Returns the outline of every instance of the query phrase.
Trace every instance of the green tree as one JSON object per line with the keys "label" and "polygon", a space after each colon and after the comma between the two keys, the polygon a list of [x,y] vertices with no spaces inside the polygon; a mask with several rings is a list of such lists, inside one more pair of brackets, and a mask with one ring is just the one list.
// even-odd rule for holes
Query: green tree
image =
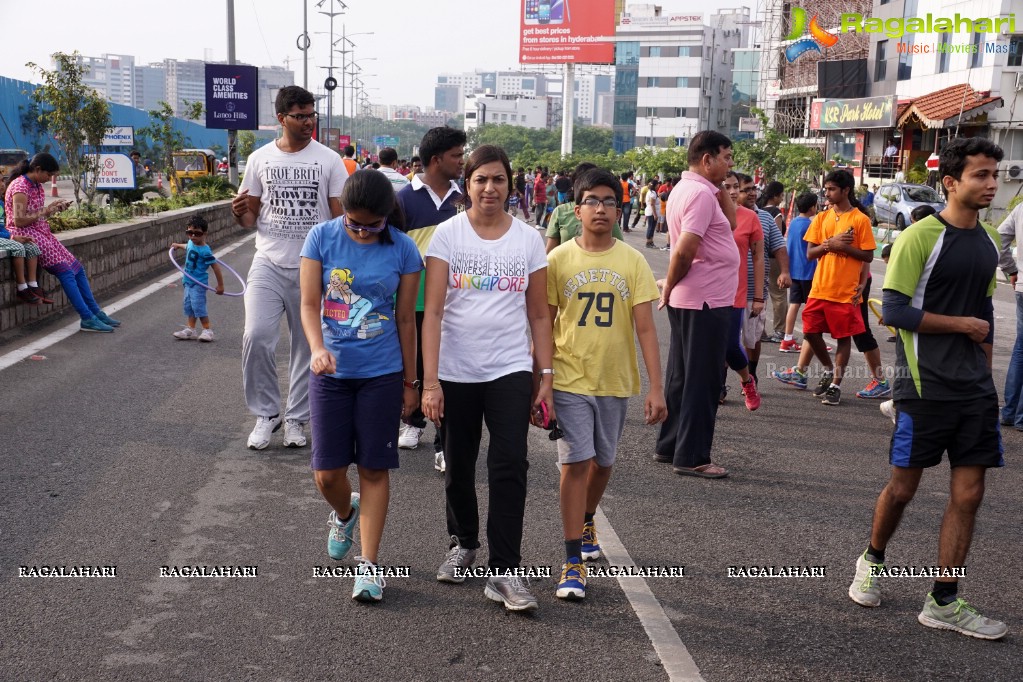
{"label": "green tree", "polygon": [[[167,102],[159,101],[159,108],[148,112],[150,119],[150,125],[142,128],[138,132],[139,136],[150,138],[159,149],[163,166],[162,171],[170,174],[173,168],[173,152],[187,147],[190,142],[186,136],[174,127],[175,114],[172,108]],[[198,120],[203,114],[203,107],[201,102],[190,102],[183,100],[185,107],[185,118],[192,120]]]}
{"label": "green tree", "polygon": [[249,130],[244,130],[238,132],[237,147],[238,153],[240,158],[245,159],[254,151],[256,139],[254,133]]}
{"label": "green tree", "polygon": [[[64,157],[67,169],[71,177],[76,202],[81,204],[80,198],[82,179],[85,174],[95,175],[99,167],[98,155],[86,153],[85,146],[98,147],[110,124],[110,112],[107,103],[83,82],[88,69],[80,62],[79,52],[68,54],[58,52],[51,55],[57,67],[51,71],[30,62],[26,65],[40,76],[42,83],[32,93],[32,98],[38,107],[37,119],[51,134]],[[91,204],[96,191],[94,182],[85,190],[87,203]]]}

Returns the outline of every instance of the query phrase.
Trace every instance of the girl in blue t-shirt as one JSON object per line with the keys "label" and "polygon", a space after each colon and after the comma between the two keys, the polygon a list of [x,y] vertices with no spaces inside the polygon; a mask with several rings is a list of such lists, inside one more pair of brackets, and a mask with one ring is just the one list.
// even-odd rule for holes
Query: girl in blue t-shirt
{"label": "girl in blue t-shirt", "polygon": [[[356,173],[347,179],[341,198],[346,214],[310,229],[302,250],[300,272],[302,325],[311,349],[310,406],[312,441],[312,465],[316,485],[331,507],[328,553],[335,560],[343,559],[351,550],[354,528],[361,515],[360,532],[361,551],[352,598],[361,601],[380,601],[385,581],[376,563],[389,499],[389,470],[398,467],[398,423],[418,406],[415,307],[422,261],[414,241],[401,231],[404,222],[389,180],[381,173]],[[350,464],[357,465],[360,493],[353,493],[347,475]]]}

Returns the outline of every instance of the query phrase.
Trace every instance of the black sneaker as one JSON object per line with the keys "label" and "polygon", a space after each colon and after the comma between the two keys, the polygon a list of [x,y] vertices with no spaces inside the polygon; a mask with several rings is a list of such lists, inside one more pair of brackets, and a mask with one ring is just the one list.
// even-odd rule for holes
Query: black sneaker
{"label": "black sneaker", "polygon": [[833,371],[824,371],[818,385],[813,392],[814,397],[820,398],[826,393],[834,378],[834,374]]}
{"label": "black sneaker", "polygon": [[41,302],[39,298],[29,289],[17,290],[16,295],[20,302],[30,305],[39,305]]}
{"label": "black sneaker", "polygon": [[835,406],[840,405],[841,391],[838,386],[829,386],[825,393],[824,393],[821,401],[823,405]]}

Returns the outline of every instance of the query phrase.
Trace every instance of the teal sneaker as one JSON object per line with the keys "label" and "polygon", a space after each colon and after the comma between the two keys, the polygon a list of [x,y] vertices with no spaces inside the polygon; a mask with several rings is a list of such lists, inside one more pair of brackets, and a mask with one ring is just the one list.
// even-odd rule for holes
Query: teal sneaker
{"label": "teal sneaker", "polygon": [[1005,623],[984,617],[973,607],[961,598],[945,606],[939,606],[930,592],[926,597],[923,609],[918,616],[918,621],[925,626],[937,629],[952,630],[976,638],[991,640],[1001,639],[1009,630]]}
{"label": "teal sneaker", "polygon": [[889,398],[892,394],[892,388],[890,382],[883,380],[880,382],[873,378],[867,386],[856,394],[858,398],[869,399]]}
{"label": "teal sneaker", "polygon": [[328,538],[328,555],[335,560],[342,560],[347,556],[351,549],[353,542],[353,531],[360,514],[360,494],[353,492],[351,496],[352,513],[350,519],[346,522],[339,520],[335,511],[330,512],[329,523],[331,529]]}
{"label": "teal sneaker", "polygon": [[366,602],[380,602],[383,597],[383,588],[387,586],[384,578],[376,573],[377,567],[374,563],[363,557],[355,557],[358,564],[356,571],[357,576],[355,580],[352,597],[355,601]]}
{"label": "teal sneaker", "polygon": [[798,389],[803,390],[807,389],[807,377],[805,373],[799,371],[797,367],[793,367],[789,369],[781,371],[773,371],[771,374],[774,378],[785,384],[793,386]]}
{"label": "teal sneaker", "polygon": [[591,561],[601,558],[601,548],[598,541],[594,523],[592,521],[584,524],[582,535],[582,559],[585,561]]}
{"label": "teal sneaker", "polygon": [[94,316],[87,320],[82,320],[80,324],[80,330],[88,332],[113,333],[114,329]]}
{"label": "teal sneaker", "polygon": [[586,579],[586,568],[577,557],[571,557],[563,566],[561,577],[556,592],[556,596],[561,599],[573,600],[580,600],[585,597]]}
{"label": "teal sneaker", "polygon": [[105,312],[101,311],[97,313],[96,312],[95,316],[98,320],[111,327],[117,328],[121,325],[120,321],[109,317]]}
{"label": "teal sneaker", "polygon": [[874,563],[867,560],[865,551],[857,560],[854,580],[850,586],[848,592],[849,597],[855,602],[863,606],[876,607],[880,605],[880,588],[877,581],[876,571],[884,568],[884,564]]}

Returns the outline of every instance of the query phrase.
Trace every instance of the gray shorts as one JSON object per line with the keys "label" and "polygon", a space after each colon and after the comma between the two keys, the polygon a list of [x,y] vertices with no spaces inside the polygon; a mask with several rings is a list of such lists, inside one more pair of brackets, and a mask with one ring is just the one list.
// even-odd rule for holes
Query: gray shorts
{"label": "gray shorts", "polygon": [[749,303],[742,316],[743,320],[741,335],[741,340],[744,347],[748,349],[753,349],[759,341],[766,328],[766,319],[765,315],[766,309],[756,316],[750,316],[750,310],[752,303]]}
{"label": "gray shorts", "polygon": [[564,464],[581,462],[595,458],[598,466],[611,467],[615,460],[618,443],[623,434],[629,398],[606,396],[590,396],[554,390],[554,405],[559,426],[565,437],[557,441],[559,463]]}

